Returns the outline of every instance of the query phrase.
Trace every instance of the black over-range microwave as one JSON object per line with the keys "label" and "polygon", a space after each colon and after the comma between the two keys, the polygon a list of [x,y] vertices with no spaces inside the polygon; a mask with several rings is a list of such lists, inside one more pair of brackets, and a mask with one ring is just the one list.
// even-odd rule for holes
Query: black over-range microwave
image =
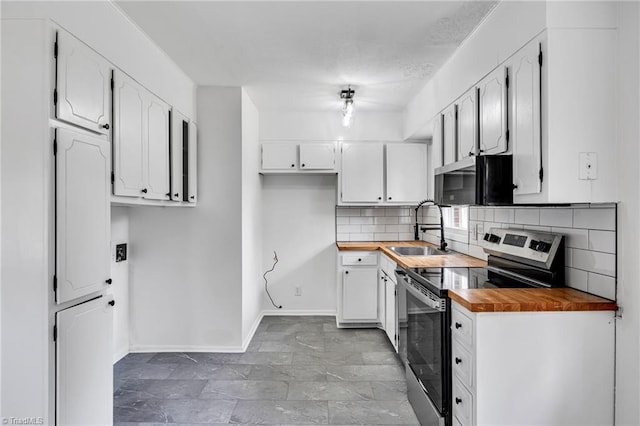
{"label": "black over-range microwave", "polygon": [[472,157],[435,169],[435,202],[442,205],[509,205],[513,203],[513,177],[512,155],[483,155]]}

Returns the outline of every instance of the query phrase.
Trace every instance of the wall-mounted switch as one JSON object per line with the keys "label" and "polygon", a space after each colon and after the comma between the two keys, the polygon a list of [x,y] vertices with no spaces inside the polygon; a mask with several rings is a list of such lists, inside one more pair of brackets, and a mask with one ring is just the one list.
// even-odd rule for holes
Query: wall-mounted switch
{"label": "wall-mounted switch", "polygon": [[295,296],[301,296],[302,292],[301,293],[301,288],[300,286],[296,286],[295,289]]}
{"label": "wall-mounted switch", "polygon": [[126,242],[121,244],[117,244],[115,250],[115,262],[119,262],[126,261],[127,259],[127,246]]}
{"label": "wall-mounted switch", "polygon": [[482,223],[477,223],[476,226],[476,240],[482,240],[484,235],[484,224]]}
{"label": "wall-mounted switch", "polygon": [[580,152],[579,155],[579,180],[593,180],[597,179],[597,153],[593,152]]}

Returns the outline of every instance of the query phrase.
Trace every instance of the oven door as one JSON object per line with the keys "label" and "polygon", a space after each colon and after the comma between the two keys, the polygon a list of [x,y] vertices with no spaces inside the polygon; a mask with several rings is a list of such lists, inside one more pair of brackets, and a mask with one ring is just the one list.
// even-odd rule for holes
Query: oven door
{"label": "oven door", "polygon": [[413,374],[429,398],[433,406],[442,417],[447,417],[450,406],[450,358],[449,354],[450,336],[448,327],[450,320],[449,299],[442,299],[431,293],[409,277],[405,277],[404,284],[406,289],[407,319],[407,363]]}

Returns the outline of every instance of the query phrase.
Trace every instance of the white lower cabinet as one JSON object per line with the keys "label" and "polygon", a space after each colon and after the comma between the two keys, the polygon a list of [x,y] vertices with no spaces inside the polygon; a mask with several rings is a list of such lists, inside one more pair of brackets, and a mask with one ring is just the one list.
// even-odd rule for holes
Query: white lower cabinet
{"label": "white lower cabinet", "polygon": [[380,254],[380,278],[382,285],[381,296],[384,296],[383,313],[383,327],[391,343],[396,351],[398,351],[398,313],[397,290],[397,284],[395,275],[396,263],[389,258],[385,254]]}
{"label": "white lower cabinet", "polygon": [[472,312],[452,301],[452,402],[453,424],[462,426],[475,425],[596,425],[613,424],[614,370],[614,313],[609,311],[536,312]]}
{"label": "white lower cabinet", "polygon": [[349,252],[340,254],[338,297],[338,323],[380,323],[379,308],[378,269],[377,252]]}
{"label": "white lower cabinet", "polygon": [[56,313],[56,424],[61,425],[112,425],[113,409],[113,350],[112,345],[113,323],[113,301],[103,296]]}

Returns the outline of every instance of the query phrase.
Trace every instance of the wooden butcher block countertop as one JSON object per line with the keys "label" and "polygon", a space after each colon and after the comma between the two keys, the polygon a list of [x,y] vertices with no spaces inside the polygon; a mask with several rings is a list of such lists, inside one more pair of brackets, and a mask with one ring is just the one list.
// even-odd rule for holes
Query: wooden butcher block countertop
{"label": "wooden butcher block countertop", "polygon": [[398,246],[429,246],[434,248],[438,247],[423,241],[401,241],[387,242],[337,242],[336,245],[340,251],[350,250],[365,251],[374,251],[379,250],[396,262],[400,266],[404,268],[427,267],[484,267],[487,265],[485,261],[456,252],[446,255],[412,256],[400,256],[389,249],[389,247]]}
{"label": "wooden butcher block countertop", "polygon": [[448,292],[450,298],[472,312],[523,312],[546,311],[617,311],[617,305],[612,301],[574,289],[565,287],[563,288],[539,288],[517,289],[508,288],[496,289],[453,289]]}

